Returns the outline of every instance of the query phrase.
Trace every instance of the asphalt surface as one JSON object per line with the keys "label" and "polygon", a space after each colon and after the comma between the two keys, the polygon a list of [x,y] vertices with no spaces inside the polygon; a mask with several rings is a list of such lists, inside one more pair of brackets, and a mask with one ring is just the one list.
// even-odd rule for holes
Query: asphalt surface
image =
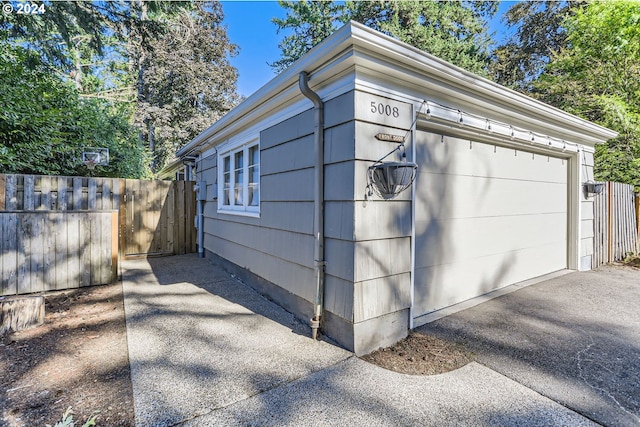
{"label": "asphalt surface", "polygon": [[[123,262],[123,284],[136,422],[136,426],[331,426],[340,425],[363,426],[548,426],[552,425],[583,426],[597,425],[588,419],[558,403],[572,400],[553,397],[544,387],[537,389],[512,375],[526,362],[512,362],[513,369],[503,372],[481,360],[449,373],[435,376],[412,376],[395,373],[370,364],[329,342],[311,340],[308,326],[207,260],[189,255]],[[590,370],[593,351],[600,348],[590,341],[578,355],[583,376]],[[459,338],[464,320],[457,320],[458,328],[448,327],[441,321],[432,325],[437,334]],[[563,384],[564,373],[534,368],[543,375],[542,382],[552,379]],[[629,351],[637,353],[639,347],[629,346]],[[522,341],[524,354],[530,348]],[[565,393],[575,390],[565,384]],[[563,387],[552,388],[562,395]],[[496,359],[496,354],[487,354],[488,359]],[[623,341],[621,331],[615,343]],[[536,378],[534,372],[524,378]],[[605,425],[621,425],[606,421]],[[637,369],[628,373],[637,376]]]}
{"label": "asphalt surface", "polygon": [[574,273],[530,286],[418,328],[417,331],[460,343],[475,354],[475,360],[487,367],[603,425],[610,426],[640,426],[640,270],[624,267],[605,267],[595,271]]}

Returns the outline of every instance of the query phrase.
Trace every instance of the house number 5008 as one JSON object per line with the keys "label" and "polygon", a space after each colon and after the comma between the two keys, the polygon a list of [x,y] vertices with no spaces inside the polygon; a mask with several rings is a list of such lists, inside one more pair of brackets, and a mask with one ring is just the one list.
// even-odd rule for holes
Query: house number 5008
{"label": "house number 5008", "polygon": [[376,103],[375,101],[371,101],[371,113],[377,113],[381,115],[391,116],[395,118],[399,117],[399,107],[392,107],[391,105],[380,103]]}

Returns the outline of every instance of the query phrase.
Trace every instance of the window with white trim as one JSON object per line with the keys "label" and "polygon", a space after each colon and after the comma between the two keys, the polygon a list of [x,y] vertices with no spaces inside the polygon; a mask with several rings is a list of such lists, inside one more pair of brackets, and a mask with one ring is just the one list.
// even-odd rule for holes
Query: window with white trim
{"label": "window with white trim", "polygon": [[255,141],[220,153],[218,159],[218,180],[219,184],[218,210],[224,212],[255,215],[259,215],[260,199],[260,154],[259,143]]}

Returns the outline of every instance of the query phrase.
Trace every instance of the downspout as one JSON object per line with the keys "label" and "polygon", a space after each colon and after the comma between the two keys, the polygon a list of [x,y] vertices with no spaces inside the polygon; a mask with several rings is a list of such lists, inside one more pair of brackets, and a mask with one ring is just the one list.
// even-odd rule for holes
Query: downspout
{"label": "downspout", "polygon": [[324,105],[320,97],[308,87],[308,81],[309,78],[307,73],[303,71],[299,75],[299,87],[303,95],[312,101],[315,107],[314,124],[315,185],[314,194],[314,235],[315,239],[314,258],[316,293],[314,308],[314,314],[310,324],[312,331],[312,339],[317,339],[318,330],[322,319],[324,302],[325,272],[325,268],[326,262],[324,258]]}
{"label": "downspout", "polygon": [[[204,220],[204,204],[206,201],[206,181],[201,180],[196,182],[195,186],[196,192],[196,224],[197,238],[198,254],[201,259],[205,257],[204,247],[203,245],[204,239],[204,232],[203,228]],[[200,166],[202,166],[202,156],[200,153],[196,161],[200,161]],[[202,170],[201,167],[195,170]],[[197,174],[195,178],[198,178]]]}

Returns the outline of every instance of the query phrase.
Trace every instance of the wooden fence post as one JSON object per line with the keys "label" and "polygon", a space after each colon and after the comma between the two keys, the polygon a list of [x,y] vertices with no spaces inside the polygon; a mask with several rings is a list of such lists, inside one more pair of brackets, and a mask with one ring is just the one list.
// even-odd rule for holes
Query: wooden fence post
{"label": "wooden fence post", "polygon": [[6,177],[4,174],[0,174],[0,210],[4,210],[5,208],[5,195],[6,181]]}

